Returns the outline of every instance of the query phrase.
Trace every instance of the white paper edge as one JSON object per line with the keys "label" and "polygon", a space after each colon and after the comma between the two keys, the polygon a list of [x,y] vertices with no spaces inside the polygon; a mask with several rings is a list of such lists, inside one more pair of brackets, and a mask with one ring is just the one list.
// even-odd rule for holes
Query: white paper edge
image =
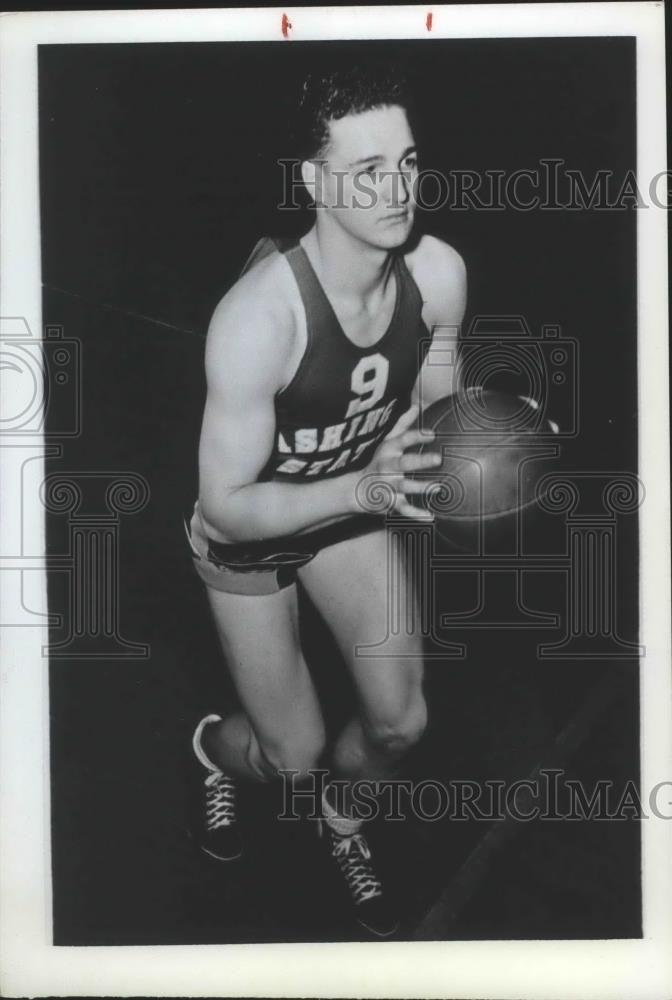
{"label": "white paper edge", "polygon": [[[51,947],[47,703],[47,674],[40,650],[47,637],[41,628],[4,628],[0,718],[1,809],[0,814],[0,989],[4,995],[280,996],[590,998],[659,998],[672,996],[672,918],[672,823],[651,818],[643,823],[645,940],[576,942],[468,942],[84,948]],[[650,177],[666,168],[664,22],[662,3],[569,4],[224,10],[67,12],[6,14],[0,19],[1,209],[2,213],[0,315],[25,316],[33,332],[41,330],[37,150],[37,44],[146,41],[293,40],[329,38],[424,38],[426,11],[433,11],[432,37],[637,35],[638,177]],[[638,216],[639,375],[641,476],[648,491],[641,518],[641,638],[648,652],[642,666],[642,789],[672,777],[672,746],[669,611],[670,605],[667,341],[667,244],[665,211],[650,207]],[[42,510],[37,497],[26,496],[23,505],[30,556],[43,552]],[[3,446],[0,451],[6,489],[14,489],[15,451]],[[0,594],[5,601],[19,574],[0,572]],[[285,12],[291,23],[290,40],[282,40],[279,21]],[[2,523],[3,552],[15,550],[5,543],[16,525]]]}

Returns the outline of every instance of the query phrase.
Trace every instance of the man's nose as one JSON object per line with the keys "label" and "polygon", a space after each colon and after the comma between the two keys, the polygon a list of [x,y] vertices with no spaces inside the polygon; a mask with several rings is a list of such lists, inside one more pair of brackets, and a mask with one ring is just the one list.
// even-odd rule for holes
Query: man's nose
{"label": "man's nose", "polygon": [[409,177],[402,171],[391,171],[385,175],[383,190],[383,194],[386,205],[390,208],[403,208],[408,204],[411,198],[411,185]]}

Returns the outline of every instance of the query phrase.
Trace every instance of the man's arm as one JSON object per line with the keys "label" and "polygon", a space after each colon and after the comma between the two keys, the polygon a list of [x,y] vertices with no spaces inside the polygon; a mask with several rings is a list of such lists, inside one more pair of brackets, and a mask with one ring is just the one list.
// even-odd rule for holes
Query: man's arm
{"label": "man's arm", "polygon": [[425,236],[419,249],[413,272],[425,304],[424,312],[431,326],[433,337],[432,343],[416,381],[412,398],[422,411],[437,399],[455,393],[459,387],[458,347],[460,328],[465,313],[467,284],[465,264],[459,254],[447,244],[431,236]]}
{"label": "man's arm", "polygon": [[210,324],[206,346],[207,395],[199,449],[199,498],[201,511],[207,530],[219,541],[241,541],[290,534],[315,527],[334,518],[352,513],[356,508],[355,491],[356,483],[352,474],[308,484],[273,482],[256,482],[272,451],[275,432],[274,395],[281,387],[293,343],[292,323],[262,305],[243,301],[233,292],[220,303]]}

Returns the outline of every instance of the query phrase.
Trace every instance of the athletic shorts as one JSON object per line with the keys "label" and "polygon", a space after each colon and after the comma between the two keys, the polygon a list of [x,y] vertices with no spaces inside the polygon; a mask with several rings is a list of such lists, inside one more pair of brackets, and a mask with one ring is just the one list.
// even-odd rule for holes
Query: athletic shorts
{"label": "athletic shorts", "polygon": [[258,541],[237,543],[222,543],[207,537],[197,501],[191,519],[185,519],[185,527],[196,571],[206,586],[218,591],[246,595],[266,595],[275,593],[295,583],[298,571],[315,557],[320,550],[341,541],[378,530],[385,525],[384,518],[373,515],[356,515],[312,532]]}

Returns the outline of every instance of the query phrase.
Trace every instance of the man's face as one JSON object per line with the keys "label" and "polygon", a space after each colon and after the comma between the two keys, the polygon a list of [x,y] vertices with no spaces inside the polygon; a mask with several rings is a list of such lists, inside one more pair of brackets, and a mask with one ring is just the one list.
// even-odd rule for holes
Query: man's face
{"label": "man's face", "polygon": [[406,242],[412,228],[415,206],[413,197],[417,173],[417,159],[414,140],[404,109],[398,106],[387,106],[344,117],[330,123],[330,141],[317,169],[316,187],[318,204],[347,232],[367,245],[383,249],[392,249]]}

